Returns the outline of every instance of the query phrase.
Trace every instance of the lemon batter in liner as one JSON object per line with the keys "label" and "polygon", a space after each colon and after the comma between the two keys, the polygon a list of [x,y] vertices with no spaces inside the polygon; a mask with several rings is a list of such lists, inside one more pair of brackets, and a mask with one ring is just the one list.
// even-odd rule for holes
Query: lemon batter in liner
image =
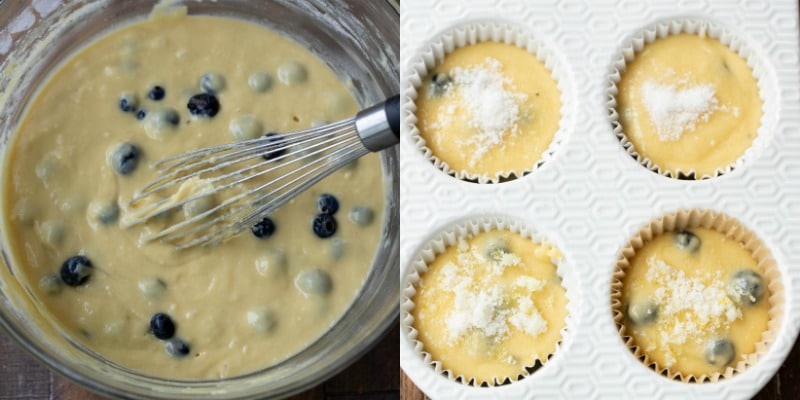
{"label": "lemon batter in liner", "polygon": [[[404,119],[409,128],[410,136],[419,150],[435,167],[456,178],[482,184],[503,182],[515,179],[536,171],[556,154],[572,119],[572,86],[561,60],[538,36],[516,25],[500,21],[478,23],[470,23],[455,27],[441,34],[414,59],[413,70],[405,87],[407,109]],[[452,90],[456,101],[445,102],[440,98],[432,98],[434,105],[425,119],[436,128],[440,143],[449,148],[445,153],[456,156],[466,168],[455,168],[428,145],[430,137],[423,137],[421,133],[425,129],[417,112],[423,97],[421,93],[425,86],[432,92],[448,85],[434,84],[434,76],[450,55],[467,49],[466,56],[472,59],[472,66],[464,64],[458,67],[469,72],[457,80],[463,82],[477,70],[492,70],[497,65],[502,77],[491,82],[503,81],[504,95],[495,97],[505,100],[491,103],[494,110],[503,110],[496,104],[511,104],[518,109],[508,114],[499,112],[485,114],[513,116],[517,123],[509,130],[502,130],[502,135],[489,135],[503,140],[490,140],[491,146],[475,146],[486,140],[478,140],[480,136],[473,133],[482,131],[475,126],[489,127],[494,126],[508,127],[503,118],[484,118],[467,120],[456,109],[479,108],[468,106],[460,89]],[[531,87],[522,88],[511,80],[516,76],[506,76],[501,72],[511,65],[511,70],[524,71],[522,79],[529,82],[532,64],[541,78],[536,88],[549,87],[556,91],[551,97],[542,98],[544,91],[539,90],[539,98]],[[443,109],[455,127],[463,130],[454,136],[452,130],[441,129],[448,120],[429,113]],[[478,49],[495,47],[503,50],[500,59],[515,54],[508,63],[481,50],[469,51],[476,45]],[[491,162],[493,171],[470,169],[468,163],[487,164],[484,158]],[[523,146],[507,146],[506,141],[521,142]],[[529,128],[536,127],[536,133],[528,129],[523,136],[521,127]],[[488,96],[466,96],[471,100]],[[530,96],[521,90],[530,91]],[[504,123],[494,125],[498,120]],[[488,93],[499,94],[493,90]],[[557,103],[556,109],[550,107]],[[506,151],[510,156],[504,158]],[[474,90],[469,93],[483,92]],[[446,73],[438,76],[450,76]]]}
{"label": "lemon batter in liner", "polygon": [[447,55],[442,63],[434,68],[423,81],[416,104],[419,134],[433,153],[453,170],[469,172],[484,176],[495,176],[511,171],[527,171],[539,162],[551,143],[558,128],[561,104],[559,90],[548,69],[533,55],[518,47],[505,43],[484,42],[459,48]]}
{"label": "lemon batter in liner", "polygon": [[726,29],[709,21],[688,19],[662,22],[644,30],[633,38],[616,61],[610,79],[608,109],[614,132],[628,153],[648,169],[668,177],[687,179],[703,179],[720,175],[742,167],[764,144],[771,132],[761,124],[771,125],[773,118],[763,118],[767,112],[762,94],[763,68],[745,44]]}
{"label": "lemon batter in liner", "polygon": [[529,375],[555,353],[564,337],[569,318],[569,296],[561,277],[564,272],[561,253],[549,244],[532,240],[529,233],[513,224],[483,221],[444,235],[441,242],[433,241],[431,253],[426,252],[411,280],[413,286],[404,306],[408,311],[407,323],[423,357],[436,371],[470,385],[493,386],[515,381]]}
{"label": "lemon batter in liner", "polygon": [[[644,364],[667,377],[688,382],[716,381],[744,371],[758,360],[774,337],[782,318],[783,288],[775,262],[762,242],[736,220],[710,211],[693,210],[676,212],[654,221],[640,231],[623,250],[613,276],[611,295],[613,316],[624,342]],[[739,271],[754,271],[761,276],[763,295],[758,302],[743,301],[734,295],[732,280]],[[719,338],[733,342],[735,353],[730,362],[713,357],[708,360],[710,349],[726,348]],[[689,231],[696,237],[691,240],[680,237]],[[670,300],[675,294],[681,297]]]}

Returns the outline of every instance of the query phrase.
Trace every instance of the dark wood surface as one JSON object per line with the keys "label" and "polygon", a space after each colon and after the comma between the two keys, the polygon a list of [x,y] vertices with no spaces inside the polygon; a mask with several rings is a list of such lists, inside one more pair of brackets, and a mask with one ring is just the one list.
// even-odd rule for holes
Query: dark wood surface
{"label": "dark wood surface", "polygon": [[[752,400],[795,400],[800,399],[800,342],[796,342],[790,354],[778,372],[758,394]],[[426,400],[428,399],[401,370],[400,375],[400,397],[404,400]]]}
{"label": "dark wood surface", "polygon": [[[337,400],[388,400],[400,398],[404,400],[423,400],[427,398],[399,369],[398,345],[399,341],[399,329],[395,325],[377,346],[353,365],[333,378],[309,391],[290,398],[294,400],[332,399]],[[71,400],[75,399],[88,400],[95,400],[100,398],[58,376],[34,361],[4,334],[0,331],[0,400],[47,400],[56,399]],[[780,371],[754,398],[755,400],[800,399],[800,345],[796,344]]]}
{"label": "dark wood surface", "polygon": [[[291,397],[290,400],[395,400],[399,398],[399,384],[400,380],[398,345],[399,341],[399,327],[395,324],[376,347],[348,368],[334,377],[307,392]],[[0,330],[0,400],[97,400],[102,398],[62,378],[36,362],[3,332]]]}

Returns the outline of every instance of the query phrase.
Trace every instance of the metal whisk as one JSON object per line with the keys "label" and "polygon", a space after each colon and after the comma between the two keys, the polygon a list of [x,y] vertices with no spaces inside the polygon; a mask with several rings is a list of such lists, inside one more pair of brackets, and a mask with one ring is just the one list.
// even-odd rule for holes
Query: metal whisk
{"label": "metal whisk", "polygon": [[[140,238],[144,242],[157,240],[173,244],[179,249],[197,246],[216,245],[251,227],[264,217],[326,176],[370,152],[376,152],[397,144],[399,140],[399,96],[393,96],[384,102],[361,111],[355,117],[324,126],[286,134],[269,134],[261,138],[194,150],[159,161],[155,165],[159,177],[140,190],[131,201],[122,225],[128,227],[153,221],[191,203],[212,199],[224,192],[227,197],[199,212],[154,233],[145,234]],[[173,193],[165,198],[164,193]]]}

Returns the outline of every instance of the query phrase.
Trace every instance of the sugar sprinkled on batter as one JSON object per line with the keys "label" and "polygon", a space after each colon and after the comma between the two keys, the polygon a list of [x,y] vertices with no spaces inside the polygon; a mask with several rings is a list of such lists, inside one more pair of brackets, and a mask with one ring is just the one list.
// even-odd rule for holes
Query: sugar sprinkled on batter
{"label": "sugar sprinkled on batter", "polygon": [[659,328],[660,347],[669,354],[669,344],[682,344],[688,341],[702,342],[707,334],[728,327],[730,323],[742,317],[741,311],[728,296],[725,282],[718,272],[709,275],[711,284],[707,284],[699,277],[688,277],[684,272],[666,264],[663,260],[652,257],[647,260],[649,269],[646,275],[646,280],[659,284],[654,294],[656,303],[661,305],[659,311],[665,322]]}
{"label": "sugar sprinkled on batter", "polygon": [[436,130],[444,130],[453,123],[455,119],[465,118],[467,126],[475,132],[460,144],[475,147],[469,162],[470,166],[474,166],[486,152],[494,148],[504,146],[506,137],[520,133],[518,123],[524,114],[519,105],[527,99],[527,94],[515,92],[516,88],[510,78],[503,74],[501,62],[488,56],[483,63],[472,67],[456,67],[449,72],[453,80],[452,90],[448,90],[446,96],[451,97],[451,102],[438,117],[432,128]]}
{"label": "sugar sprinkled on batter", "polygon": [[641,93],[645,107],[655,127],[660,140],[665,141],[677,141],[686,131],[693,131],[698,122],[705,122],[718,107],[718,102],[715,96],[715,91],[712,85],[693,85],[682,89],[672,85],[658,83],[651,79],[647,79],[642,86]]}
{"label": "sugar sprinkled on batter", "polygon": [[527,293],[539,292],[544,286],[544,282],[536,278],[525,276],[519,277],[510,284],[504,283],[499,280],[506,268],[524,267],[519,256],[507,253],[498,260],[489,259],[476,245],[470,246],[461,238],[458,248],[457,262],[451,262],[444,265],[442,270],[443,276],[441,290],[454,293],[454,308],[446,316],[448,339],[453,344],[473,330],[497,341],[502,340],[510,331],[511,326],[531,336],[539,335],[547,329],[547,323],[529,296],[511,296],[512,292],[517,290]]}

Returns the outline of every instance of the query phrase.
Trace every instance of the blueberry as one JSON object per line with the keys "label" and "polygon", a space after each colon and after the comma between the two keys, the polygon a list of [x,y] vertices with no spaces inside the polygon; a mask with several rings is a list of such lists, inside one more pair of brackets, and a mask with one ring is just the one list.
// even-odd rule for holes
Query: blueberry
{"label": "blueberry", "polygon": [[62,282],[60,278],[55,274],[47,274],[40,279],[38,284],[40,289],[44,292],[50,294],[55,294],[61,291],[62,287]]}
{"label": "blueberry", "polygon": [[486,256],[491,260],[497,262],[501,261],[506,254],[510,253],[508,246],[508,241],[504,238],[493,238],[488,240],[486,244],[485,251]]}
{"label": "blueberry", "polygon": [[498,247],[497,248],[493,248],[487,252],[487,255],[489,259],[495,262],[500,262],[504,259],[505,255],[509,253],[507,249]]}
{"label": "blueberry", "polygon": [[651,301],[634,301],[629,304],[627,308],[627,316],[631,323],[638,326],[647,325],[655,321],[658,316],[658,310],[659,308],[657,304]]}
{"label": "blueberry", "polygon": [[275,313],[268,309],[263,308],[247,311],[246,316],[247,322],[258,332],[264,334],[271,332],[275,328],[276,322],[276,318]]}
{"label": "blueberry", "polygon": [[167,133],[175,132],[179,125],[180,117],[177,111],[171,108],[163,108],[147,113],[147,114],[143,123],[145,131],[148,137],[158,140],[163,139]]}
{"label": "blueberry", "polygon": [[370,225],[374,218],[374,211],[370,207],[364,206],[357,206],[350,210],[348,214],[348,219],[353,223],[359,226],[365,226]]}
{"label": "blueberry", "polygon": [[765,291],[765,287],[763,279],[757,272],[750,269],[744,269],[734,273],[728,284],[728,293],[734,302],[741,305],[753,305],[759,302],[763,296]]}
{"label": "blueberry", "polygon": [[736,353],[735,348],[732,342],[724,338],[716,338],[709,341],[706,345],[704,356],[706,362],[710,365],[718,368],[728,366],[733,362]]}
{"label": "blueberry", "polygon": [[257,272],[262,276],[273,279],[281,276],[287,272],[288,265],[287,264],[286,256],[283,251],[273,248],[267,248],[264,255],[260,256],[255,261],[255,267]]}
{"label": "blueberry", "polygon": [[116,148],[112,154],[111,159],[111,165],[118,174],[123,175],[129,175],[136,169],[141,155],[141,150],[136,145],[129,143],[123,143]]}
{"label": "blueberry", "polygon": [[58,176],[59,172],[62,168],[61,164],[54,156],[50,155],[45,155],[37,164],[35,168],[35,172],[38,178],[44,182],[48,182],[51,181]]}
{"label": "blueberry", "polygon": [[150,323],[150,330],[156,338],[164,340],[169,339],[173,337],[175,333],[176,329],[175,325],[171,318],[167,314],[161,313],[157,313],[152,316]]}
{"label": "blueberry", "polygon": [[253,115],[244,115],[244,116],[231,120],[229,124],[229,130],[237,141],[251,140],[257,138],[264,131],[261,124]]}
{"label": "blueberry", "polygon": [[271,132],[264,135],[267,143],[266,152],[261,156],[266,160],[270,160],[281,156],[286,154],[285,139],[280,135],[276,133]]}
{"label": "blueberry", "polygon": [[257,72],[248,77],[248,84],[251,89],[257,92],[264,92],[270,89],[272,85],[272,79],[270,75],[265,72]]}
{"label": "blueberry", "polygon": [[432,91],[435,96],[439,96],[445,93],[450,87],[452,83],[452,78],[448,74],[444,73],[436,73],[431,77],[432,85]]}
{"label": "blueberry", "polygon": [[200,86],[203,91],[211,94],[218,93],[224,89],[226,85],[225,78],[219,73],[210,72],[203,75],[200,80]]}
{"label": "blueberry", "polygon": [[36,225],[36,232],[42,242],[51,246],[59,246],[63,241],[66,230],[66,225],[63,221],[57,220],[46,220]]}
{"label": "blueberry", "polygon": [[134,112],[137,107],[139,102],[137,97],[135,94],[128,92],[121,94],[118,105],[122,112]]}
{"label": "blueberry", "polygon": [[308,75],[307,71],[303,65],[294,61],[288,61],[280,65],[277,70],[278,80],[285,85],[290,86],[296,85],[306,81]]}
{"label": "blueberry", "polygon": [[91,276],[93,267],[91,261],[85,256],[78,255],[71,257],[64,262],[60,270],[60,275],[61,279],[66,285],[75,287],[85,284]]}
{"label": "blueberry", "polygon": [[155,101],[159,101],[163,99],[164,99],[166,93],[164,88],[160,86],[157,85],[152,88],[148,94],[148,98]]}
{"label": "blueberry", "polygon": [[178,338],[174,338],[167,341],[165,345],[165,349],[167,353],[174,357],[180,358],[188,355],[191,351],[190,346],[183,340]]}
{"label": "blueberry", "polygon": [[276,229],[275,223],[269,218],[265,217],[259,222],[254,225],[251,230],[254,236],[261,239],[268,238],[273,235]]}
{"label": "blueberry", "polygon": [[217,206],[217,201],[213,195],[208,195],[189,201],[183,205],[183,211],[186,218],[189,219],[204,213],[212,209]]}
{"label": "blueberry", "polygon": [[157,299],[163,295],[167,288],[167,285],[164,281],[157,277],[149,277],[143,279],[139,281],[137,286],[144,296],[149,299]]}
{"label": "blueberry", "polygon": [[136,113],[136,119],[141,121],[142,120],[147,116],[147,111],[144,109],[139,109]]}
{"label": "blueberry", "polygon": [[345,250],[345,241],[340,238],[332,238],[329,242],[329,254],[331,258],[335,261],[340,260],[344,256]]}
{"label": "blueberry", "polygon": [[326,294],[330,292],[332,288],[332,281],[328,273],[316,268],[311,269],[307,269],[300,272],[295,279],[295,286],[302,292],[307,295],[314,294]]}
{"label": "blueberry", "polygon": [[159,113],[164,122],[170,125],[175,126],[179,125],[180,117],[177,111],[171,108],[165,108],[167,109],[160,110]]}
{"label": "blueberry", "polygon": [[320,238],[327,238],[335,234],[337,228],[337,224],[335,218],[330,214],[323,213],[316,215],[314,219],[313,218],[312,228],[315,234]]}
{"label": "blueberry", "polygon": [[97,200],[90,203],[87,211],[89,219],[92,223],[99,223],[104,225],[108,225],[116,221],[119,216],[119,207],[116,202],[110,201],[103,201]]}
{"label": "blueberry", "polygon": [[217,97],[212,94],[206,93],[200,93],[191,97],[187,104],[188,110],[192,115],[200,117],[214,117],[220,111],[220,105]]}
{"label": "blueberry", "polygon": [[689,252],[694,252],[698,250],[701,244],[699,237],[689,231],[679,231],[674,234],[673,238],[676,246],[682,250],[685,250]]}
{"label": "blueberry", "polygon": [[339,207],[339,203],[337,199],[332,194],[325,193],[320,195],[317,202],[319,212],[326,214],[334,214],[338,211]]}

